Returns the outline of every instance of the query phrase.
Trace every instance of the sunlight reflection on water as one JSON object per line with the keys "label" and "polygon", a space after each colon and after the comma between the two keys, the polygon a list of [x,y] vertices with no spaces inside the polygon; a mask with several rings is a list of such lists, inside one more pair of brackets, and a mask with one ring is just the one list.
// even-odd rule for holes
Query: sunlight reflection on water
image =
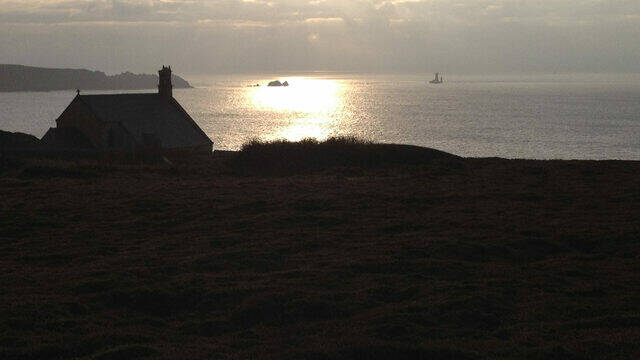
{"label": "sunlight reflection on water", "polygon": [[322,140],[326,139],[331,133],[332,128],[339,127],[339,120],[336,114],[343,106],[346,85],[335,80],[297,77],[283,79],[291,85],[287,87],[272,87],[264,86],[248,88],[248,94],[247,99],[251,101],[251,105],[257,110],[296,113],[295,118],[284,124],[272,128],[267,134],[263,134],[263,138],[268,140],[283,139],[294,141],[310,137]]}

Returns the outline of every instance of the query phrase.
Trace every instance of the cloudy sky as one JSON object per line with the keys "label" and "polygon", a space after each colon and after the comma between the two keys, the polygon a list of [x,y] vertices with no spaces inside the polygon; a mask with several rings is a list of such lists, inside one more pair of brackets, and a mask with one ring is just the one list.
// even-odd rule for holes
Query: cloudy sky
{"label": "cloudy sky", "polygon": [[199,74],[225,72],[294,71],[319,70],[378,72],[442,71],[453,73],[548,72],[640,72],[640,0],[0,0],[0,62],[56,67],[78,67],[103,70],[111,73],[129,70],[136,72],[152,72],[162,64],[170,64],[181,73]]}

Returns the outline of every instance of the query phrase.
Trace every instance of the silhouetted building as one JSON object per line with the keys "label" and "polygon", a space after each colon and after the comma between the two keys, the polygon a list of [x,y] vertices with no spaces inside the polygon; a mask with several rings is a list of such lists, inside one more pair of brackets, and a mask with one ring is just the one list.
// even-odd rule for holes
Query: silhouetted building
{"label": "silhouetted building", "polygon": [[213,143],[189,115],[172,96],[171,67],[163,67],[159,72],[158,93],[87,95],[81,95],[80,91],[56,121],[58,128],[51,128],[42,139],[45,146],[57,149],[93,149],[103,151],[126,152],[149,151],[172,152],[192,152],[211,153]]}

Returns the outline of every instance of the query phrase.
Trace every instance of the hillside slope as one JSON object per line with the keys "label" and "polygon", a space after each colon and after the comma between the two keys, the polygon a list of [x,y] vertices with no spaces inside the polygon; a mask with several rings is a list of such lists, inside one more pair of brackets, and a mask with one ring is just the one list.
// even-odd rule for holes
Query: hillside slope
{"label": "hillside slope", "polygon": [[[132,358],[176,359],[579,359],[636,359],[640,357],[640,161],[539,161],[492,159],[460,159],[425,149],[356,145],[377,152],[376,158],[384,160],[383,151],[402,152],[410,161],[371,165],[359,150],[336,166],[292,168],[273,161],[262,163],[254,155],[230,153],[191,161],[174,161],[174,165],[0,158],[0,359],[109,359]],[[272,152],[273,156],[303,151],[320,160],[311,143]]]}
{"label": "hillside slope", "polygon": [[[59,69],[32,67],[20,65],[12,65],[0,64],[0,92],[25,91],[49,91],[74,89],[91,90],[156,89],[158,82],[158,76],[149,74],[135,74],[127,72],[116,75],[107,75],[103,72],[80,69]],[[191,88],[190,83],[178,76],[173,74],[172,81],[174,88]]]}

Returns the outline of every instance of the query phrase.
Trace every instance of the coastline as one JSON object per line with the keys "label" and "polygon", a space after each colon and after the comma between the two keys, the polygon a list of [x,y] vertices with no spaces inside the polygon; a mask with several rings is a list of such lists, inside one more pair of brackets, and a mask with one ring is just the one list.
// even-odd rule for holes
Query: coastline
{"label": "coastline", "polygon": [[[108,75],[103,72],[84,69],[72,69],[46,68],[9,64],[0,64],[0,76],[3,80],[0,84],[0,93],[33,92],[44,92],[74,90],[78,89],[91,91],[96,90],[117,90],[121,91],[128,90],[137,90],[154,89],[158,82],[158,76],[153,74],[135,74],[128,71],[118,74]],[[175,88],[189,89],[193,87],[180,76],[174,74],[172,78]]]}

